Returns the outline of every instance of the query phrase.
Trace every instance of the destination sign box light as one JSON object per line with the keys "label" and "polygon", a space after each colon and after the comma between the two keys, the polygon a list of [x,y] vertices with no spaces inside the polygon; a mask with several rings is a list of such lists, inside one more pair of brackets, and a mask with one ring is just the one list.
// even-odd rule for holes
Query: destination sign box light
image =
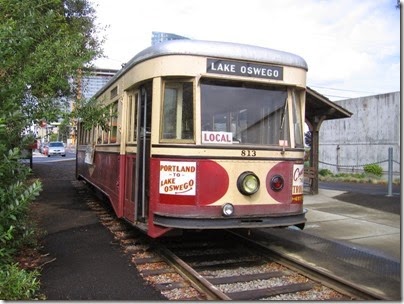
{"label": "destination sign box light", "polygon": [[230,75],[242,76],[262,78],[269,79],[279,80],[283,80],[283,67],[268,65],[258,64],[246,62],[233,61],[227,60],[211,59],[207,59],[207,73],[223,74]]}

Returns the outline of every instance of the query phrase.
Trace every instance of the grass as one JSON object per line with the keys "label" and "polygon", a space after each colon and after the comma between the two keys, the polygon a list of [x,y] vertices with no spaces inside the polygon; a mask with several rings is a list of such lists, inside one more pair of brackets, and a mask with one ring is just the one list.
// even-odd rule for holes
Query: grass
{"label": "grass", "polygon": [[[387,185],[388,181],[384,177],[366,173],[341,173],[333,174],[330,170],[326,169],[320,169],[318,176],[320,181],[337,182],[365,183],[376,184],[382,184]],[[401,182],[399,178],[393,179],[393,184],[400,185]]]}

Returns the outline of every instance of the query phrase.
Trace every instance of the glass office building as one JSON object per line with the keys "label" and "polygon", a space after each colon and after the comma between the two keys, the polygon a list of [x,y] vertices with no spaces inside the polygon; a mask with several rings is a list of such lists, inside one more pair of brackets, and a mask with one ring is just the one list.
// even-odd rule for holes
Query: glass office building
{"label": "glass office building", "polygon": [[116,74],[118,70],[110,69],[94,69],[89,72],[90,73],[84,75],[82,79],[82,85],[81,83],[83,98],[88,99],[94,96],[96,92],[100,89]]}
{"label": "glass office building", "polygon": [[189,39],[189,38],[174,34],[170,33],[158,32],[154,32],[153,30],[152,35],[152,45],[154,45],[165,41],[183,39]]}

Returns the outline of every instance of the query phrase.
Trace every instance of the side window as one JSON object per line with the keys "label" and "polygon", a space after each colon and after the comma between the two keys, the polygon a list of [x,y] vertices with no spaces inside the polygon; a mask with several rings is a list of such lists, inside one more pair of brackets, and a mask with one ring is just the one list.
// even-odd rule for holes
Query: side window
{"label": "side window", "polygon": [[165,82],[164,91],[162,116],[161,120],[162,124],[160,139],[164,141],[167,140],[194,140],[194,128],[193,87],[193,82],[181,82],[177,81],[175,82]]}
{"label": "side window", "polygon": [[116,101],[111,105],[110,114],[110,131],[111,135],[110,138],[110,143],[117,143],[117,132],[118,128],[117,124],[118,118],[118,101]]}
{"label": "side window", "polygon": [[100,126],[99,128],[97,140],[97,144],[110,144],[117,143],[118,141],[118,107],[118,101],[114,102],[108,106],[108,109],[109,113],[107,115],[108,125],[109,129],[107,130],[102,130]]}
{"label": "side window", "polygon": [[136,110],[137,106],[137,102],[139,94],[137,90],[134,94],[130,94],[128,97],[128,114],[127,112],[128,117],[127,122],[128,138],[128,142],[136,142],[136,137],[137,119],[137,112]]}

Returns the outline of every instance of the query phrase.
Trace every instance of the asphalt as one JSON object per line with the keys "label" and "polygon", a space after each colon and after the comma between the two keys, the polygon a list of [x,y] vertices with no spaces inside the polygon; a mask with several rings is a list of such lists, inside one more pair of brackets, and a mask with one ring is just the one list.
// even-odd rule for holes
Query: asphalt
{"label": "asphalt", "polygon": [[45,295],[47,300],[104,300],[157,301],[165,299],[161,294],[143,280],[127,255],[123,253],[119,246],[114,240],[112,234],[100,223],[94,212],[89,209],[76,189],[71,182],[74,178],[74,160],[45,163],[34,163],[33,168],[34,175],[42,180],[44,190],[34,204],[41,228],[47,232],[43,240],[43,251],[49,254],[50,263],[45,264],[41,273],[41,293]]}
{"label": "asphalt", "polygon": [[[44,265],[41,277],[41,291],[48,300],[104,300],[157,301],[165,299],[152,287],[144,282],[126,255],[121,250],[110,232],[100,224],[95,214],[89,209],[72,183],[74,179],[74,160],[61,159],[60,161],[45,163],[34,163],[33,168],[34,175],[43,181],[43,191],[34,205],[42,228],[48,233],[44,238],[44,249],[54,261]],[[304,204],[308,211],[306,215],[307,221],[304,232],[313,236],[338,241],[399,263],[401,256],[401,198],[399,194],[392,197],[348,191],[321,189],[317,195],[305,195]]]}

